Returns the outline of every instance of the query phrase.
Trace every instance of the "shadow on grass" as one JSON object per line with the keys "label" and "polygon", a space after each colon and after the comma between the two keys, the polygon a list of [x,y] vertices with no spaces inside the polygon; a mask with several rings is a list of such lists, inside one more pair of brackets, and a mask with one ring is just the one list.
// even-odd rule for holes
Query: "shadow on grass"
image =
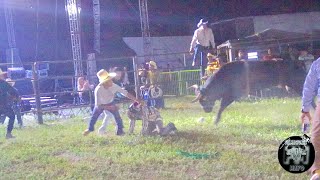
{"label": "shadow on grass", "polygon": [[203,132],[192,130],[185,130],[183,131],[177,131],[175,135],[166,137],[166,139],[172,143],[180,143],[178,142],[185,143],[200,143],[198,142],[205,143],[213,143],[219,142],[218,137],[214,135],[214,133]]}

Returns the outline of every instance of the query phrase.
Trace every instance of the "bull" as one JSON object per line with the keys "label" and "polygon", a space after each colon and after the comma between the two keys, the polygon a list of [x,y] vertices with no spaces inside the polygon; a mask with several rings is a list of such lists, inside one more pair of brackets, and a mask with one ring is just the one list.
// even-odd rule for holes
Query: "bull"
{"label": "bull", "polygon": [[212,112],[214,105],[217,100],[222,100],[215,120],[215,124],[218,124],[221,118],[222,112],[233,102],[241,97],[265,88],[269,88],[274,86],[283,87],[289,87],[299,94],[302,93],[303,84],[306,76],[306,69],[297,61],[288,61],[279,60],[275,61],[237,61],[225,64],[214,74],[207,79],[203,86],[200,87],[197,97],[191,102],[199,102],[205,112]]}

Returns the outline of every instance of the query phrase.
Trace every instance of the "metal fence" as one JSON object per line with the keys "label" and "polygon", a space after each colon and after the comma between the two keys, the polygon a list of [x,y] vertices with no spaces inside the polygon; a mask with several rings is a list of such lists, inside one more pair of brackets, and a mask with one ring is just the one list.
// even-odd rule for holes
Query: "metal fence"
{"label": "metal fence", "polygon": [[[23,104],[22,102],[23,118],[36,119],[39,124],[43,124],[44,120],[55,119],[64,119],[70,117],[74,117],[78,116],[82,117],[86,117],[90,116],[91,109],[89,108],[93,106],[93,98],[91,95],[89,103],[82,103],[79,99],[78,93],[81,92],[76,89],[76,79],[79,78],[73,75],[73,63],[72,59],[67,61],[51,61],[32,63],[24,63],[23,66],[26,71],[24,72],[13,71],[9,74],[14,81],[16,87],[22,96]],[[160,76],[160,86],[165,96],[175,96],[194,95],[194,90],[187,88],[194,84],[199,84],[204,83],[200,81],[200,69],[187,69],[191,67],[183,66],[178,68],[180,70],[166,69],[158,69],[161,71]],[[117,58],[101,59],[95,60],[99,69],[104,68],[108,70],[111,66],[125,66],[129,67],[128,75],[131,83],[125,87],[129,90],[128,91],[139,96],[139,87],[141,86],[138,75],[138,66],[137,57],[127,57],[123,58]],[[276,88],[272,88],[250,94],[257,98],[280,97],[293,96],[282,90]],[[91,79],[93,85],[97,85],[97,78],[94,74],[85,78]],[[12,64],[0,64],[0,66],[3,70],[13,66]],[[188,65],[189,59],[186,63],[186,58],[183,63]],[[51,73],[52,66],[56,73]],[[46,68],[50,66],[50,70],[46,70]],[[86,64],[87,60],[82,62]],[[29,105],[29,109],[25,107]]]}
{"label": "metal fence", "polygon": [[200,78],[200,70],[182,70],[180,71],[166,72],[162,72],[160,75],[160,85],[163,91],[164,95],[173,96],[179,96],[192,94],[192,89],[187,88],[194,84],[199,84],[201,83]]}

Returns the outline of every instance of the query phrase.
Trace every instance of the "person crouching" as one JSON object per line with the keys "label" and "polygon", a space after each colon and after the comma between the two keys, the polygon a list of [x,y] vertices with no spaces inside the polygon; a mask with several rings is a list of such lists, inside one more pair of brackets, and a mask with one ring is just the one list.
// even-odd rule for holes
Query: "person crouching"
{"label": "person crouching", "polygon": [[95,97],[95,105],[88,127],[83,133],[84,136],[88,135],[89,133],[94,131],[94,126],[100,114],[105,110],[109,111],[114,117],[116,122],[117,128],[116,135],[122,135],[124,134],[123,127],[123,122],[119,113],[119,109],[118,108],[113,102],[115,95],[117,92],[122,94],[132,100],[138,102],[143,103],[143,102],[139,100],[125,90],[123,89],[119,86],[113,83],[112,78],[116,76],[116,74],[114,73],[108,73],[106,70],[102,69],[96,74],[100,82],[95,89],[94,93]]}

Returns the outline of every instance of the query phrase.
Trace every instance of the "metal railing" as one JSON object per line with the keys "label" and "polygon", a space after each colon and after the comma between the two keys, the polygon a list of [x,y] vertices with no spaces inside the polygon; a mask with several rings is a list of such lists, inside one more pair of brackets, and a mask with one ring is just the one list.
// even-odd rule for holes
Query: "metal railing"
{"label": "metal railing", "polygon": [[[23,98],[32,98],[34,102],[30,111],[24,112],[24,114],[29,113],[34,115],[40,125],[44,122],[44,117],[48,119],[48,113],[57,118],[65,118],[68,110],[70,115],[67,117],[72,117],[80,114],[83,117],[90,115],[90,107],[93,106],[94,101],[91,95],[89,103],[84,104],[79,102],[79,97],[76,95],[81,91],[79,91],[73,87],[78,77],[74,75],[72,66],[69,71],[63,71],[58,74],[53,74],[49,72],[47,76],[44,77],[39,74],[39,64],[47,63],[50,65],[55,65],[56,69],[73,65],[73,60],[66,60],[64,61],[44,61],[33,63],[23,63],[23,67],[31,67],[32,77],[22,77],[14,79],[16,83],[25,81],[30,82],[32,91],[29,93],[22,95]],[[191,59],[184,59],[184,60],[180,67],[176,69],[158,69],[161,71],[159,79],[159,83],[162,90],[163,90],[164,96],[175,96],[194,95],[194,90],[188,89],[191,85],[204,83],[200,79],[200,70],[189,67],[185,65],[191,62]],[[126,86],[130,93],[134,93],[139,96],[140,83],[138,73],[138,57],[124,57],[122,58],[97,59],[96,62],[105,65],[99,68],[108,68],[112,60],[117,61],[123,59],[131,66],[131,70],[127,71],[131,81],[130,85]],[[261,91],[252,94],[252,96],[260,98],[275,97],[283,97],[289,95],[278,89],[269,89]],[[47,97],[53,100],[57,100],[56,105],[45,105],[44,97]],[[0,64],[1,69],[5,69],[13,64]],[[44,86],[47,86],[52,83],[54,87],[49,90],[43,89]],[[27,88],[23,86],[24,87],[16,87],[25,92]],[[186,53],[181,53],[180,57],[187,57]],[[91,82],[96,86],[98,82]],[[82,61],[84,64],[88,61]],[[66,100],[66,102],[60,100]],[[67,100],[62,98],[67,98]]]}

